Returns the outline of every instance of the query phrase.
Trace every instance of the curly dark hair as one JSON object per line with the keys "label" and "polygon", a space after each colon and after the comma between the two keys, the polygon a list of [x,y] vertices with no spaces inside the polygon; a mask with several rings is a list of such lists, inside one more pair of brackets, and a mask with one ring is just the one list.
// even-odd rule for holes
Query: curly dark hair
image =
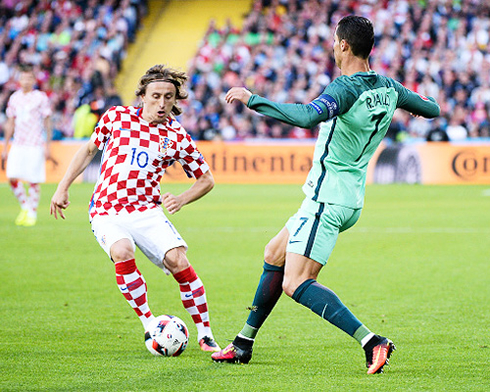
{"label": "curly dark hair", "polygon": [[[137,89],[135,92],[136,96],[140,96],[146,94],[146,89],[149,83],[157,81],[163,81],[171,83],[176,87],[176,100],[182,100],[187,98],[188,94],[185,88],[185,84],[188,79],[187,73],[174,69],[162,64],[154,66],[147,70],[145,74],[140,78]],[[174,105],[171,112],[176,115],[180,115],[182,113],[182,109],[178,105]]]}

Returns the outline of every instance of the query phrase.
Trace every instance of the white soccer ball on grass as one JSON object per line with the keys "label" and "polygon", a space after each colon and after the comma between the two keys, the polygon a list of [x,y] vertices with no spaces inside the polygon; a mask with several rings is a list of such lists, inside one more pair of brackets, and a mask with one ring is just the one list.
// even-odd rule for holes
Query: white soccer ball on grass
{"label": "white soccer ball on grass", "polygon": [[189,335],[186,324],[179,317],[168,315],[161,315],[152,320],[148,327],[148,330],[145,334],[145,345],[150,352],[156,356],[179,356],[185,349],[187,347]]}

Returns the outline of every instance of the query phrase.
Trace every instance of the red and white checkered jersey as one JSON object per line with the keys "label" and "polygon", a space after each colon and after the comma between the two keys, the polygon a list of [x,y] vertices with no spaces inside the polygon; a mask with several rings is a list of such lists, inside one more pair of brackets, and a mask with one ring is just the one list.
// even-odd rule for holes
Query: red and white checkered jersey
{"label": "red and white checkered jersey", "polygon": [[160,182],[166,168],[176,161],[180,163],[188,176],[197,179],[210,169],[193,141],[182,126],[174,119],[169,119],[166,124],[151,124],[140,117],[142,108],[117,106],[109,109],[101,118],[94,131],[92,139],[99,149],[104,150],[99,176],[90,205],[89,212],[91,219],[96,215],[108,215],[138,211],[142,211],[159,206],[162,202],[160,187]]}
{"label": "red and white checkered jersey", "polygon": [[14,144],[30,146],[41,146],[45,143],[44,124],[44,119],[52,114],[48,97],[45,93],[39,90],[35,90],[25,93],[21,90],[17,90],[10,97],[7,105],[6,114],[8,118],[14,117],[14,132],[12,142]]}

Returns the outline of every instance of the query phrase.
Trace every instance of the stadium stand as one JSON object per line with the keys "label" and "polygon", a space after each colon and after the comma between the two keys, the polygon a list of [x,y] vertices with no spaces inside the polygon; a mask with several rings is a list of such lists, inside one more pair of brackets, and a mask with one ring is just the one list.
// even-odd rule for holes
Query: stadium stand
{"label": "stadium stand", "polygon": [[466,0],[451,2],[441,0],[429,1],[386,0],[382,1],[256,0],[241,29],[231,25],[218,28],[212,20],[197,54],[188,67],[192,75],[191,92],[186,117],[182,120],[185,127],[197,137],[207,140],[239,140],[249,138],[306,138],[314,136],[315,132],[282,125],[277,122],[254,115],[239,106],[232,108],[221,99],[230,86],[245,85],[253,91],[278,102],[307,102],[319,94],[332,79],[338,76],[331,50],[333,29],[340,17],[353,13],[365,16],[373,20],[376,31],[376,47],[372,55],[372,66],[378,72],[395,78],[419,93],[436,97],[443,108],[441,118],[433,122],[413,118],[399,110],[387,135],[394,140],[400,141],[407,137],[439,140],[447,135],[450,140],[460,140],[469,137],[489,137],[490,81],[490,3],[476,0]]}
{"label": "stadium stand", "polygon": [[74,135],[73,117],[76,109],[88,104],[89,114],[98,116],[107,106],[120,101],[113,88],[114,80],[121,67],[128,45],[135,40],[137,31],[143,17],[146,13],[146,0],[59,0],[55,1],[41,0],[2,0],[0,4],[0,107],[2,115],[1,124],[5,119],[5,108],[9,97],[16,87],[18,70],[16,65],[28,63],[34,66],[39,87],[48,94],[54,110],[53,119],[55,139]]}
{"label": "stadium stand", "polygon": [[[399,142],[407,137],[431,140],[456,140],[479,137],[490,137],[490,4],[477,0],[445,1],[369,0],[336,0],[165,0],[0,0],[0,133],[7,99],[16,86],[16,64],[27,62],[35,64],[40,88],[48,92],[54,108],[55,137],[86,136],[97,117],[108,105],[120,102],[132,104],[133,85],[150,64],[164,63],[186,69],[191,77],[183,124],[194,137],[203,140],[230,140],[284,138],[304,139],[314,137],[316,131],[291,127],[254,115],[240,106],[225,105],[222,97],[230,86],[243,85],[278,102],[307,102],[318,95],[329,82],[339,75],[331,54],[333,27],[341,17],[354,12],[374,20],[376,32],[376,47],[372,55],[372,66],[378,72],[395,78],[419,93],[436,97],[441,105],[442,117],[434,122],[411,118],[407,113],[398,110],[387,137]],[[73,124],[75,110],[84,121]]]}
{"label": "stadium stand", "polygon": [[130,46],[121,71],[116,80],[116,85],[125,104],[132,104],[135,98],[134,90],[140,77],[153,64],[164,63],[176,68],[186,69],[189,61],[195,54],[199,44],[207,29],[210,18],[222,24],[229,19],[235,26],[240,26],[244,17],[250,10],[251,0],[196,0],[174,1],[148,0],[148,14],[139,33],[135,44]]}

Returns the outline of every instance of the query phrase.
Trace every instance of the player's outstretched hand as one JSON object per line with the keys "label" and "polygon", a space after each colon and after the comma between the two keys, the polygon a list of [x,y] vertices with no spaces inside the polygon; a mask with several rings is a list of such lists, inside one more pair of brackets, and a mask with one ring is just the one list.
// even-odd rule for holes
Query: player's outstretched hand
{"label": "player's outstretched hand", "polygon": [[163,204],[164,206],[170,214],[173,214],[179,211],[183,205],[183,202],[176,196],[168,192],[162,195],[163,200]]}
{"label": "player's outstretched hand", "polygon": [[51,200],[50,209],[50,214],[54,216],[55,219],[58,219],[58,214],[63,219],[65,219],[65,214],[64,216],[63,210],[67,208],[70,204],[68,191],[64,191],[57,189]]}
{"label": "player's outstretched hand", "polygon": [[236,100],[240,101],[241,102],[246,105],[252,95],[250,91],[245,88],[241,87],[232,87],[227,93],[225,97],[225,101],[228,103],[232,103]]}

